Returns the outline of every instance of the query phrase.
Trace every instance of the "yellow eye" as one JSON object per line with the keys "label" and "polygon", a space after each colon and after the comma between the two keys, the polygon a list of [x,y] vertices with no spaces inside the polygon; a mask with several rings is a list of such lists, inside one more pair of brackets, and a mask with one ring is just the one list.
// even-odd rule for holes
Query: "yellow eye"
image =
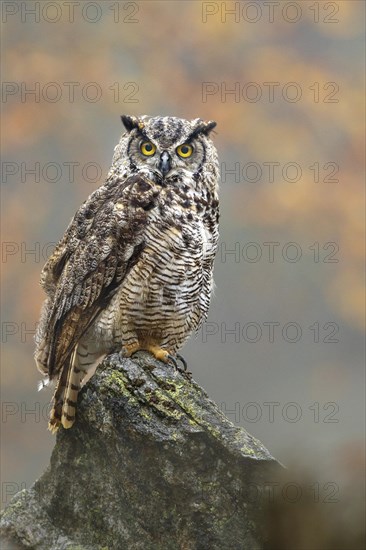
{"label": "yellow eye", "polygon": [[185,143],[177,147],[176,151],[179,156],[183,158],[187,158],[191,156],[193,152],[193,147],[189,144]]}
{"label": "yellow eye", "polygon": [[152,156],[154,155],[156,151],[156,147],[153,143],[149,141],[146,141],[141,143],[140,148],[141,152],[146,156]]}

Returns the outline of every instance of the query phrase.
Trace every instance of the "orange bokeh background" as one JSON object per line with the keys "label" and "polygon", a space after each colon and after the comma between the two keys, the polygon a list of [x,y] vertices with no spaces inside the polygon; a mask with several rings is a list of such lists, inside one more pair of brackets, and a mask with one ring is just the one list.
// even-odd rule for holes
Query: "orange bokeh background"
{"label": "orange bokeh background", "polygon": [[[30,484],[47,463],[54,439],[47,433],[45,413],[50,393],[36,394],[37,373],[34,364],[32,334],[43,297],[38,278],[50,244],[57,242],[80,203],[103,181],[122,129],[119,118],[121,113],[198,117],[217,120],[216,142],[223,172],[221,191],[221,242],[215,268],[217,288],[208,319],[214,335],[201,332],[190,340],[184,351],[196,378],[225,410],[230,411],[240,402],[240,422],[284,463],[295,446],[304,461],[316,458],[320,471],[326,471],[328,457],[358,446],[362,439],[364,295],[364,103],[363,2],[335,1],[338,11],[334,15],[319,1],[319,22],[314,21],[314,2],[300,1],[301,17],[293,24],[284,18],[282,1],[271,23],[264,5],[258,22],[248,22],[242,15],[223,17],[221,2],[210,2],[218,11],[204,22],[205,2],[161,1],[120,3],[119,22],[114,22],[113,2],[97,2],[102,16],[94,24],[81,16],[82,1],[75,9],[74,23],[60,2],[61,18],[52,24],[52,9],[39,22],[18,12],[7,17],[3,27],[3,131],[3,160],[7,163],[2,180],[2,389],[5,415],[3,421],[3,480]],[[293,401],[301,406],[302,420],[295,423],[278,416],[272,424],[266,416],[264,402],[288,403]],[[264,334],[256,343],[226,332],[238,323],[241,330],[248,321],[259,324]],[[292,321],[303,329],[299,342],[291,343],[281,335],[281,328]],[[263,415],[256,423],[243,416],[242,407],[250,401],[260,405]],[[294,242],[303,254],[296,263],[283,258],[282,250]],[[338,404],[337,423],[324,423],[325,405],[330,402]],[[95,162],[102,175],[97,182],[83,176],[82,167]],[[245,256],[247,243],[255,243],[263,255],[255,263]],[[269,341],[264,323],[280,323],[273,342]],[[282,173],[288,162],[300,168],[301,177],[292,182],[293,171]],[[338,327],[337,342],[328,344],[329,322]],[[61,169],[59,181],[51,182],[55,168],[42,172],[50,162]],[[318,402],[323,420],[315,423],[311,405]],[[102,95],[97,101],[90,100],[93,89],[86,86],[95,82]],[[39,162],[40,181],[23,171],[34,169]],[[71,182],[66,163],[75,162],[75,179]],[[268,258],[268,242],[276,243],[274,261]],[[275,163],[273,182],[268,179],[268,163]],[[256,89],[262,96],[256,101],[245,95]],[[258,168],[263,171],[258,181],[248,181]],[[314,339],[314,323],[319,323],[320,341]],[[239,258],[224,252],[239,247]],[[68,94],[71,82],[75,83],[73,102]],[[302,92],[298,101],[292,101],[295,88]],[[53,101],[54,90],[62,90],[59,100]],[[269,95],[269,83],[274,83],[273,102]],[[36,95],[23,93],[39,85]],[[228,173],[239,165],[239,176]],[[333,250],[335,262],[326,261]],[[228,7],[246,3],[227,2]]]}

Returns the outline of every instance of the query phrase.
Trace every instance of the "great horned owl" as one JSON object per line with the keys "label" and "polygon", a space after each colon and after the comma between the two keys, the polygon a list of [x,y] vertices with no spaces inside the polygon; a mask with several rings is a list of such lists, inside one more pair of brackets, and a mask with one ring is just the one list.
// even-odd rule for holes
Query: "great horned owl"
{"label": "great horned owl", "polygon": [[121,349],[126,357],[141,349],[149,351],[158,359],[167,362],[174,357],[189,336],[206,319],[213,285],[213,262],[217,247],[219,210],[218,193],[219,166],[216,149],[208,135],[217,124],[196,119],[190,121],[173,117],[121,116],[126,131],[115,149],[111,168],[105,184],[92,193],[76,213],[64,236],[42,270],[41,284],[47,294],[36,335],[35,357],[38,369],[50,379],[57,379],[49,425],[51,431],[72,426],[75,418],[77,396],[84,376],[99,357]]}

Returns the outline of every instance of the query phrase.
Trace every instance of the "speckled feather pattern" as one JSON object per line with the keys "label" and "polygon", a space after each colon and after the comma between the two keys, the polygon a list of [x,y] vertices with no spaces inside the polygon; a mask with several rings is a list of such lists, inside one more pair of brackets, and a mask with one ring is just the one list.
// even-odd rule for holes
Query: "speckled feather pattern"
{"label": "speckled feather pattern", "polygon": [[[174,355],[194,330],[198,328],[207,316],[213,285],[213,263],[217,247],[219,210],[218,193],[219,167],[217,153],[209,134],[214,124],[197,119],[190,121],[173,117],[126,117],[126,130],[115,149],[112,165],[105,184],[92,193],[76,213],[63,238],[42,271],[41,283],[47,295],[36,335],[36,361],[39,369],[50,377],[59,379],[59,387],[70,385],[70,370],[73,364],[88,366],[95,357],[139,343],[142,348],[148,344],[157,345]],[[163,176],[158,168],[158,160],[164,151],[171,156],[171,170]],[[152,142],[157,152],[151,157],[144,157],[139,149],[143,139]],[[187,142],[193,146],[193,154],[189,159],[180,158],[176,152],[178,146]]]}

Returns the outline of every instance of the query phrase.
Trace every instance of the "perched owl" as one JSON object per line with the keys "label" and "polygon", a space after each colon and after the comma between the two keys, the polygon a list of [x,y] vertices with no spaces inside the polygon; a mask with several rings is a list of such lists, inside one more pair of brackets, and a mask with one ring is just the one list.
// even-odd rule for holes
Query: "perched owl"
{"label": "perched owl", "polygon": [[126,130],[115,149],[111,168],[105,184],[92,193],[76,213],[64,236],[42,270],[41,283],[47,296],[43,306],[37,332],[35,357],[38,369],[50,379],[57,380],[49,426],[54,433],[61,425],[65,428],[71,427],[75,418],[77,397],[82,380],[96,360],[107,354],[118,350],[128,357],[140,349],[150,351],[158,360],[174,362],[177,352],[192,332],[197,329],[207,316],[213,284],[213,262],[217,247],[219,211],[218,192],[219,167],[216,149],[209,136],[216,123],[195,119],[190,121],[173,117],[121,117]]}

